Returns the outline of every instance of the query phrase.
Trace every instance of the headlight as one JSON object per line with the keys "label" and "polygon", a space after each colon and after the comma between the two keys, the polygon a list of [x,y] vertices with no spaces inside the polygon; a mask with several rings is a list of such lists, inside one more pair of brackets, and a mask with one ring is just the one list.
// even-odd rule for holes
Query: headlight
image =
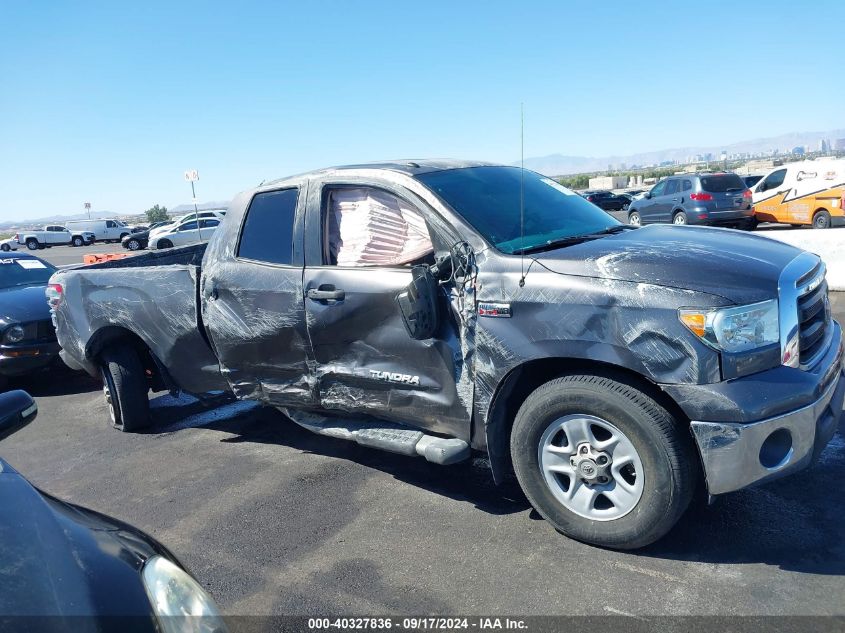
{"label": "headlight", "polygon": [[19,325],[13,325],[7,329],[5,333],[3,338],[5,343],[17,343],[23,340],[25,335],[24,329]]}
{"label": "headlight", "polygon": [[774,299],[750,305],[706,310],[698,309],[679,309],[679,318],[686,327],[710,346],[728,353],[738,353],[774,344],[779,342],[778,302]]}
{"label": "headlight", "polygon": [[145,564],[142,573],[145,588],[164,633],[180,633],[186,631],[194,633],[226,633],[227,629],[211,598],[193,578],[170,561],[160,556],[153,556]]}

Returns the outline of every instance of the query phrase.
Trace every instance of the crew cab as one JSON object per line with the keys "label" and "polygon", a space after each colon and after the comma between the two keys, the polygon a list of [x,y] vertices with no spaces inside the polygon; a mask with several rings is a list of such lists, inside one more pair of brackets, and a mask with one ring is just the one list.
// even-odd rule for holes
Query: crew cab
{"label": "crew cab", "polygon": [[71,230],[63,226],[55,225],[48,225],[40,229],[25,230],[17,233],[15,239],[20,245],[26,245],[28,249],[35,250],[56,245],[65,245],[70,244],[78,247],[94,243],[94,235],[91,231],[79,230]]}
{"label": "crew cab", "polygon": [[725,229],[678,226],[628,227],[553,180],[520,168],[459,161],[407,161],[326,169],[268,183],[238,195],[210,242],[56,272],[47,290],[65,363],[102,378],[113,426],[129,432],[151,424],[148,390],[167,388],[202,396],[222,390],[278,408],[308,430],[446,465],[486,453],[496,482],[514,475],[532,504],[557,530],[582,541],[613,548],[640,548],[663,536],[686,510],[701,479],[710,495],[720,495],[803,469],[820,453],[835,432],[845,397],[842,328],[831,318],[824,265],[817,256],[767,238]]}

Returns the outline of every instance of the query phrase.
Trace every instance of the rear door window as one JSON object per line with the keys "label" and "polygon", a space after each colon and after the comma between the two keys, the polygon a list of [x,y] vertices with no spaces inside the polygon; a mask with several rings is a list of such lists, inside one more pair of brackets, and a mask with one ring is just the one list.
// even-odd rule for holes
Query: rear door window
{"label": "rear door window", "polygon": [[679,190],[679,180],[669,180],[666,187],[666,195],[676,194]]}
{"label": "rear door window", "polygon": [[719,175],[705,176],[701,176],[701,185],[702,191],[713,193],[721,193],[737,191],[743,191],[746,187],[744,182],[737,174],[717,174]]}
{"label": "rear door window", "polygon": [[237,252],[237,257],[275,264],[288,265],[292,264],[294,223],[299,190],[294,188],[260,193],[256,194],[249,205],[241,234]]}

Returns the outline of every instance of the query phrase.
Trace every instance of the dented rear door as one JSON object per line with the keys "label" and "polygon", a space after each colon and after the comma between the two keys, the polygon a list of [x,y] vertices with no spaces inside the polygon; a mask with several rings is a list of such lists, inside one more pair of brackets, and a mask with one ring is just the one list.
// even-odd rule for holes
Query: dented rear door
{"label": "dented rear door", "polygon": [[217,233],[204,262],[201,291],[203,321],[219,360],[222,372],[237,397],[256,399],[271,405],[286,406],[310,405],[314,400],[308,359],[310,355],[303,302],[302,279],[303,264],[301,220],[306,188],[304,183],[275,189],[260,190],[248,199],[235,201],[243,207],[234,209],[233,216]]}

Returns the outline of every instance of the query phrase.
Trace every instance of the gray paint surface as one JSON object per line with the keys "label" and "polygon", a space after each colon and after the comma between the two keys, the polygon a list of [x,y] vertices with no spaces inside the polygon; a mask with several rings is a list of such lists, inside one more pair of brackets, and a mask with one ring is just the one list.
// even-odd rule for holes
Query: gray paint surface
{"label": "gray paint surface", "polygon": [[[719,355],[684,328],[677,317],[677,308],[721,306],[776,298],[778,273],[801,251],[760,237],[717,229],[682,227],[644,227],[526,258],[500,254],[416,178],[415,173],[472,166],[476,163],[420,162],[330,169],[272,182],[238,196],[205,251],[201,270],[192,262],[145,267],[141,258],[124,272],[121,263],[59,273],[71,290],[57,313],[59,339],[69,354],[93,373],[96,366],[90,343],[100,329],[116,324],[140,336],[183,389],[196,392],[220,377],[211,368],[219,358],[221,372],[236,395],[276,406],[317,408],[375,416],[469,441],[479,450],[487,447],[496,396],[509,375],[531,361],[551,358],[598,363],[628,371],[665,390],[690,419],[707,402],[716,403],[714,416],[728,412],[754,420],[777,403],[745,398],[721,379]],[[443,287],[443,320],[435,339],[415,342],[405,335],[393,298],[410,280],[409,269],[346,269],[322,264],[321,206],[325,187],[340,185],[373,186],[399,195],[418,208],[428,220],[437,258],[445,256],[454,243],[465,240],[474,260],[466,279]],[[235,251],[246,208],[255,193],[290,187],[300,188],[291,266],[281,267],[239,260]],[[305,298],[307,289],[329,282],[347,291],[347,300],[325,307]],[[476,302],[510,303],[513,318],[495,319],[476,315]],[[419,375],[419,385],[398,384],[375,378],[370,370]],[[775,399],[786,407],[802,406],[800,392]],[[171,257],[189,257],[192,249],[183,249]],[[196,308],[197,291],[201,297],[201,311]],[[521,286],[522,267],[528,270]]]}

